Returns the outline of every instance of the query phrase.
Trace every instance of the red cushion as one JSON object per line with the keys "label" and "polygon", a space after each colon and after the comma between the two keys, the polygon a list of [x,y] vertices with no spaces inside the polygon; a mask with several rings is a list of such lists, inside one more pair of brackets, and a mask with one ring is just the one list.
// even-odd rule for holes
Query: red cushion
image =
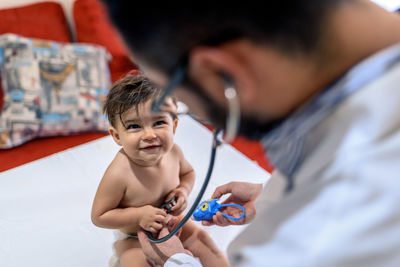
{"label": "red cushion", "polygon": [[[44,2],[42,3],[34,4],[20,7],[0,10],[0,34],[9,33],[14,33],[28,37],[46,39],[64,42],[70,42],[69,28],[61,4],[50,2]],[[0,83],[0,111],[3,105],[3,90]]]}
{"label": "red cushion", "polygon": [[[270,163],[266,155],[265,151],[263,147],[259,141],[256,141],[250,140],[242,136],[238,136],[232,141],[231,145],[241,152],[249,158],[254,161],[258,163],[258,165],[267,171],[271,173],[272,172],[274,168],[273,167]],[[211,130],[215,129],[214,128],[214,127],[208,124],[202,124],[206,127]]]}
{"label": "red cushion", "polygon": [[243,153],[244,154],[249,158],[258,163],[258,165],[269,172],[273,172],[273,167],[270,163],[266,156],[266,154],[263,147],[260,142],[256,141],[252,141],[240,136],[241,137],[238,137],[232,142],[232,146]]}
{"label": "red cushion", "polygon": [[26,37],[38,38],[64,42],[70,42],[69,27],[64,15],[63,9],[60,4],[52,2],[45,2],[36,4],[14,8],[0,10],[0,34],[7,33],[13,33],[25,36]]}
{"label": "red cushion", "polygon": [[137,68],[131,61],[128,56],[128,54],[119,38],[117,31],[112,24],[110,20],[103,4],[98,0],[78,0],[74,2],[73,10],[76,33],[78,42],[85,42],[98,44],[106,47],[112,56],[110,64],[111,79],[114,82],[125,75],[131,70]]}

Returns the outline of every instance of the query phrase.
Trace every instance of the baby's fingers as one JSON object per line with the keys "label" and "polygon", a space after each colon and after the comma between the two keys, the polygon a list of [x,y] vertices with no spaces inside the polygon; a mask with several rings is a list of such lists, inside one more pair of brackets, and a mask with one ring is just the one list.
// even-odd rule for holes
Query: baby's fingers
{"label": "baby's fingers", "polygon": [[161,209],[157,209],[157,211],[155,213],[156,216],[161,216],[166,217],[167,213],[166,214],[165,210]]}
{"label": "baby's fingers", "polygon": [[174,211],[178,210],[182,210],[182,206],[183,207],[184,207],[183,209],[186,208],[186,199],[182,197],[179,197],[177,200],[176,204],[173,206],[171,210]]}
{"label": "baby's fingers", "polygon": [[165,203],[169,201],[176,195],[175,191],[173,191],[169,193],[165,199],[164,203],[165,201]]}
{"label": "baby's fingers", "polygon": [[144,230],[148,231],[154,234],[158,233],[161,229],[162,229],[163,225],[162,223],[154,222],[150,224],[149,223],[148,227],[145,227]]}
{"label": "baby's fingers", "polygon": [[146,229],[144,230],[151,232],[153,234],[155,234],[159,231],[157,229],[152,226],[151,226]]}
{"label": "baby's fingers", "polygon": [[174,206],[174,207],[171,213],[172,215],[177,216],[181,214],[187,207],[187,202],[185,202],[180,206]]}
{"label": "baby's fingers", "polygon": [[153,222],[160,223],[164,223],[166,219],[166,216],[160,215],[155,215],[157,216],[154,216],[153,220],[155,221]]}
{"label": "baby's fingers", "polygon": [[163,228],[163,224],[155,222],[155,224],[154,222],[151,226],[151,228],[154,228],[157,232]]}

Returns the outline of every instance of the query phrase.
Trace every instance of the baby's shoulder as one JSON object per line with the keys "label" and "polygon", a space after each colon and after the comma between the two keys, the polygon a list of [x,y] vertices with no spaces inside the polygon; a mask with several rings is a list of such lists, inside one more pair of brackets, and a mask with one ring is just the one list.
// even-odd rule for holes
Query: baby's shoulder
{"label": "baby's shoulder", "polygon": [[181,149],[177,144],[174,144],[173,148],[171,150],[171,161],[175,162],[179,162],[177,163],[181,164],[187,161],[186,160],[182,150]]}
{"label": "baby's shoulder", "polygon": [[108,167],[105,173],[105,176],[109,176],[114,178],[112,179],[123,179],[128,176],[129,172],[133,175],[134,175],[131,169],[129,159],[126,155],[121,149],[116,155],[115,157]]}
{"label": "baby's shoulder", "polygon": [[174,144],[171,150],[171,153],[176,156],[180,156],[183,155],[181,148],[175,143]]}

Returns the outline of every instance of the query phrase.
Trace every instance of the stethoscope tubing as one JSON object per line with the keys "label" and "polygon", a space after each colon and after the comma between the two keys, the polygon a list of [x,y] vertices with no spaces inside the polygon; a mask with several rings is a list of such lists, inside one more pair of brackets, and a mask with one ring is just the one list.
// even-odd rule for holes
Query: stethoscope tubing
{"label": "stethoscope tubing", "polygon": [[213,171],[216,155],[216,153],[218,146],[223,143],[219,140],[218,141],[218,136],[221,130],[216,128],[213,135],[213,140],[211,152],[210,161],[206,176],[198,195],[189,211],[185,216],[179,223],[169,234],[164,237],[157,239],[153,239],[151,232],[147,232],[148,239],[153,243],[161,243],[166,241],[178,232],[192,215],[196,209],[200,202],[208,185],[210,179]]}

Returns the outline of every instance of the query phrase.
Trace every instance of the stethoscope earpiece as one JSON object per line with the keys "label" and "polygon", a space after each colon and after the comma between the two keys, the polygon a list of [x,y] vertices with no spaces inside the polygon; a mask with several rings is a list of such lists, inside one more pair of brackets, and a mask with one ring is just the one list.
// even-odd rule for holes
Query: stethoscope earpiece
{"label": "stethoscope earpiece", "polygon": [[228,110],[225,128],[225,134],[224,141],[228,143],[232,142],[237,135],[239,130],[240,122],[240,104],[238,96],[237,91],[230,77],[224,73],[221,73],[224,85],[224,95],[227,101]]}

